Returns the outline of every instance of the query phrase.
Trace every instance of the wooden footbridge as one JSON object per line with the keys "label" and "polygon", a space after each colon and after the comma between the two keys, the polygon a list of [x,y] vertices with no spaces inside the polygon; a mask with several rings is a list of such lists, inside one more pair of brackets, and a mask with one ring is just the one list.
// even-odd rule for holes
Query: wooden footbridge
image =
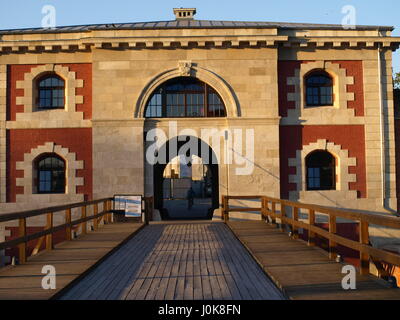
{"label": "wooden footbridge", "polygon": [[[400,265],[400,254],[372,247],[369,240],[369,225],[400,230],[400,218],[341,210],[261,196],[228,197],[223,196],[222,221],[176,221],[148,222],[153,208],[151,198],[146,198],[142,219],[135,221],[120,221],[114,214],[112,208],[112,198],[23,212],[0,215],[0,223],[17,223],[18,235],[0,244],[0,250],[18,247],[18,262],[0,269],[0,300],[11,299],[42,299],[85,300],[108,299],[117,300],[218,300],[345,299],[400,299],[400,290],[388,281],[395,267]],[[342,287],[344,263],[338,253],[339,246],[358,251],[359,261],[357,265],[356,288],[347,290]],[[337,231],[337,219],[344,219],[358,223],[359,236],[357,241],[340,235]],[[231,212],[260,212],[260,221],[234,221],[229,219]],[[44,217],[47,225],[40,231],[31,234],[27,233],[27,219]],[[50,275],[43,271],[44,266],[54,266],[56,288],[43,289],[43,280]],[[256,207],[231,206],[230,200],[250,200],[262,205]],[[327,229],[316,222],[316,217],[321,215],[327,218]],[[377,276],[370,274],[371,264],[377,269]],[[324,238],[327,244],[325,248],[319,248],[320,241]]]}

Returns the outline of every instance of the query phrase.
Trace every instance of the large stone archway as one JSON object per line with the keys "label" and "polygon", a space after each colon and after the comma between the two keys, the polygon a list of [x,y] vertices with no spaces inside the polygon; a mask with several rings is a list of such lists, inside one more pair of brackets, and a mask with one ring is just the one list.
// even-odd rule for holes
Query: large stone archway
{"label": "large stone archway", "polygon": [[[191,152],[190,156],[196,155],[204,161],[211,173],[212,179],[211,204],[206,219],[212,219],[214,210],[219,208],[219,166],[217,162],[217,157],[214,151],[207,143],[196,137],[191,137],[187,136],[185,140],[181,140],[180,137],[175,137],[167,141],[158,149],[158,153],[162,153],[166,155],[165,161],[153,165],[153,183],[154,187],[153,192],[155,209],[159,210],[163,219],[169,219],[170,217],[167,211],[164,207],[163,198],[163,174],[166,167],[172,160],[174,158],[182,154],[188,156],[190,155],[184,152],[188,149],[182,148],[189,139],[195,139],[197,143],[197,152]],[[173,144],[176,144],[176,152],[171,150]]]}

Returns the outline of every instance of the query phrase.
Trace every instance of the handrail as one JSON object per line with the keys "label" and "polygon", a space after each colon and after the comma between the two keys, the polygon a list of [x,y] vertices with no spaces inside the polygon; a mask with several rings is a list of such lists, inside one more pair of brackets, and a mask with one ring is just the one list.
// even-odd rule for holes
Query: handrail
{"label": "handrail", "polygon": [[[19,252],[19,263],[24,264],[27,260],[27,243],[32,240],[39,239],[38,243],[33,251],[33,255],[37,254],[44,240],[45,242],[46,250],[53,250],[53,234],[64,229],[66,233],[66,240],[72,240],[72,226],[80,225],[82,234],[87,234],[87,221],[94,220],[93,229],[96,230],[99,224],[104,218],[104,223],[111,223],[113,219],[112,216],[112,202],[113,198],[104,198],[101,199],[70,204],[50,207],[40,209],[23,211],[0,215],[0,222],[5,222],[18,220],[18,226],[19,234],[18,238],[7,241],[0,242],[0,250],[6,249],[14,246],[18,246]],[[46,214],[46,226],[42,231],[27,235],[27,218],[38,216]],[[65,223],[57,226],[53,225],[54,212],[65,211]],[[79,219],[71,220],[71,213],[73,208],[81,208],[81,215]],[[93,205],[93,214],[87,217],[87,207]],[[103,209],[99,212],[98,203],[103,203]]]}
{"label": "handrail", "polygon": [[[329,240],[329,256],[332,260],[337,258],[337,245],[339,244],[352,249],[358,251],[360,256],[360,274],[369,274],[369,260],[380,260],[395,265],[400,266],[400,255],[372,247],[369,241],[369,232],[368,228],[370,224],[400,229],[400,218],[394,217],[375,215],[368,213],[362,213],[310,204],[305,204],[298,202],[264,196],[223,196],[222,201],[222,218],[226,223],[229,219],[229,212],[260,211],[262,221],[268,217],[271,218],[271,222],[276,224],[276,219],[280,220],[280,230],[284,232],[287,225],[291,230],[291,234],[293,238],[298,238],[298,229],[301,228],[308,230],[308,246],[315,246],[315,234],[325,238]],[[354,221],[359,223],[359,241],[355,241],[336,234],[336,218],[342,218]],[[229,202],[232,199],[242,200],[251,199],[257,199],[261,200],[261,207],[255,208],[229,208]],[[328,223],[329,231],[315,225],[316,212],[328,215]],[[307,209],[302,214],[307,216],[308,223],[299,220],[299,215],[300,209]],[[292,217],[286,216],[286,207],[291,207],[292,211]],[[278,212],[277,205],[281,206]]]}
{"label": "handrail", "polygon": [[[16,246],[19,248],[19,264],[27,263],[27,243],[32,240],[39,239],[32,253],[33,256],[38,253],[44,241],[46,250],[53,250],[53,234],[58,231],[65,230],[67,241],[72,239],[73,227],[78,225],[81,229],[82,234],[87,234],[87,222],[93,220],[93,231],[97,230],[100,222],[104,219],[104,223],[110,223],[113,221],[112,214],[112,202],[114,198],[109,197],[96,200],[75,203],[19,212],[16,212],[0,215],[0,223],[3,222],[18,220],[18,226],[19,234],[18,238],[2,242],[0,242],[0,250]],[[46,215],[46,226],[42,231],[27,235],[27,218],[32,217]],[[153,197],[143,197],[145,206],[142,218],[142,220],[146,225],[150,219],[154,203]],[[57,226],[53,226],[53,218],[55,212],[65,211],[65,223]],[[81,217],[72,221],[72,209],[81,208]],[[93,205],[93,215],[87,215],[87,208]],[[98,203],[103,203],[103,208],[100,212]]]}
{"label": "handrail", "polygon": [[5,222],[15,220],[21,218],[27,218],[36,216],[41,215],[48,212],[56,212],[79,207],[92,205],[97,203],[97,204],[108,200],[112,200],[114,198],[105,198],[101,199],[81,202],[70,204],[55,206],[37,209],[32,210],[28,210],[3,214],[0,215],[0,222]]}

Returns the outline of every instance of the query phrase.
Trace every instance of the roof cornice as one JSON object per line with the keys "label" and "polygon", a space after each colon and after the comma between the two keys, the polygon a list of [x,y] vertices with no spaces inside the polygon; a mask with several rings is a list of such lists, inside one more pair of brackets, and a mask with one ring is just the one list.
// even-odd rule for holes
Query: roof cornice
{"label": "roof cornice", "polygon": [[38,39],[34,37],[31,39],[20,39],[0,40],[0,54],[9,53],[73,51],[89,51],[94,48],[99,49],[108,49],[121,50],[125,49],[168,48],[219,47],[223,48],[236,47],[284,47],[335,48],[352,48],[356,49],[365,48],[375,48],[379,45],[384,48],[389,48],[395,51],[400,45],[400,37],[382,36],[296,36],[283,35],[242,33],[234,35],[225,34],[191,35],[183,35],[165,36],[155,35],[139,36],[139,32],[137,36],[120,36],[114,32],[90,32],[79,34],[79,37],[64,39],[50,38],[42,37],[42,39]]}

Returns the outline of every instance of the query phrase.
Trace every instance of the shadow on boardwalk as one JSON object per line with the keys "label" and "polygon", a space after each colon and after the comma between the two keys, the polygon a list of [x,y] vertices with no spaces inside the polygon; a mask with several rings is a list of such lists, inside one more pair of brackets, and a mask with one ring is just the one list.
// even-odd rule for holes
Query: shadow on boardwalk
{"label": "shadow on boardwalk", "polygon": [[66,293],[61,299],[71,300],[78,299],[96,299],[175,300],[230,299],[234,300],[247,299],[255,300],[260,299],[284,299],[283,295],[267,277],[247,251],[231,232],[227,226],[222,223],[214,222],[173,222],[153,224],[147,226],[134,237]]}

